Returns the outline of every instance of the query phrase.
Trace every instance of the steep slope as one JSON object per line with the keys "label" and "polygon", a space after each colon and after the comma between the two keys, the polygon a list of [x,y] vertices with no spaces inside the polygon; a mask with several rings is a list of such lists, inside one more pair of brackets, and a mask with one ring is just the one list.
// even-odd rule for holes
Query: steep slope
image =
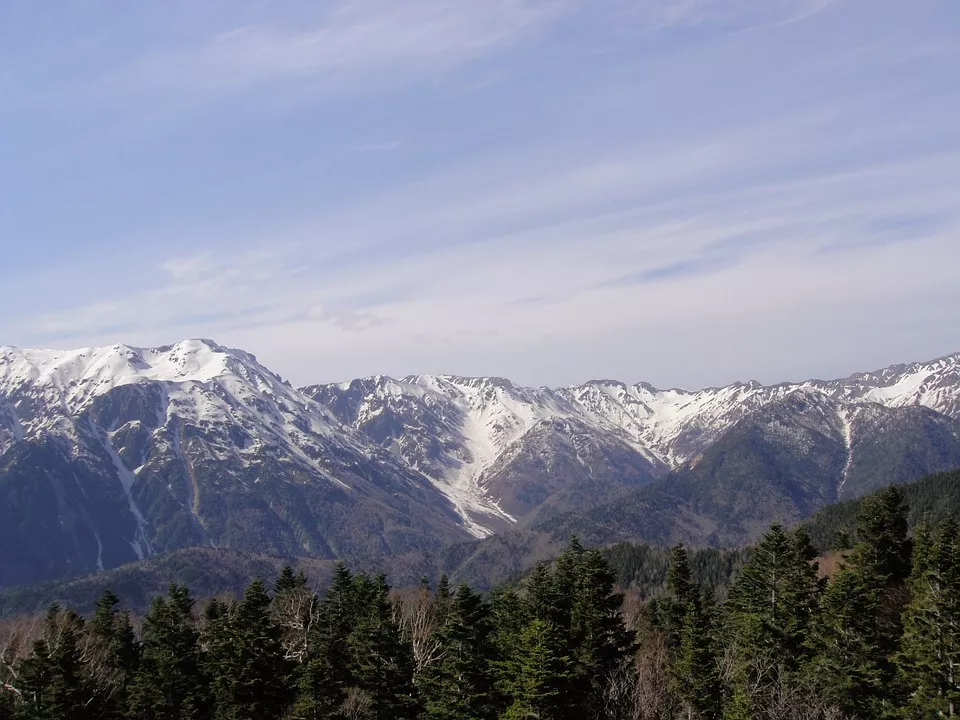
{"label": "steep slope", "polygon": [[680,541],[695,545],[732,546],[753,542],[771,522],[793,523],[838,500],[862,496],[886,485],[911,481],[928,474],[960,467],[960,422],[924,407],[889,408],[878,404],[851,406],[810,388],[798,390],[742,419],[688,465],[670,477],[580,514],[570,514],[540,523],[533,529],[557,535],[576,533],[607,543],[628,539],[668,545]]}
{"label": "steep slope", "polygon": [[468,379],[449,376],[418,376],[397,380],[381,376],[344,384],[311,386],[303,390],[343,421],[398,451],[409,463],[426,470],[428,474],[469,490],[466,478],[477,478],[507,446],[518,441],[541,420],[553,418],[576,419],[598,430],[615,434],[644,456],[659,473],[678,468],[692,460],[741,419],[799,390],[818,392],[848,407],[874,403],[889,407],[924,406],[960,421],[960,354],[925,363],[899,366],[831,381],[814,380],[768,386],[753,382],[695,391],[657,389],[645,383],[628,385],[614,381],[598,381],[556,390],[522,387],[501,379]]}
{"label": "steep slope", "polygon": [[450,376],[418,376],[397,380],[381,376],[339,385],[304,387],[304,392],[334,414],[340,421],[364,434],[411,467],[428,476],[472,524],[472,529],[479,537],[545,513],[596,504],[629,487],[651,481],[666,469],[611,428],[587,422],[576,406],[547,388],[523,388],[500,378],[461,378]]}
{"label": "steep slope", "polygon": [[427,546],[469,537],[453,507],[426,478],[343,426],[327,412],[264,368],[249,354],[220,347],[210,341],[189,341],[168,347],[148,350],[123,346],[63,353],[0,349],[0,400],[6,409],[0,471],[0,504],[22,520],[0,528],[0,550],[18,552],[31,545],[44,562],[0,569],[0,584],[55,576],[59,572],[89,570],[194,544],[326,557],[377,554]]}
{"label": "steep slope", "polygon": [[859,496],[881,482],[910,480],[924,473],[959,465],[960,355],[841,379],[766,386],[753,382],[691,392],[602,381],[557,390],[519,386],[504,379],[445,376],[377,377],[295,390],[248,354],[201,339],[153,349],[118,346],[65,352],[0,349],[0,553],[17,559],[0,565],[0,584],[88,571],[189,546],[209,546],[289,555],[378,557],[385,553],[414,553],[512,528],[577,527],[594,538],[744,542],[772,517],[794,520],[835,499]]}

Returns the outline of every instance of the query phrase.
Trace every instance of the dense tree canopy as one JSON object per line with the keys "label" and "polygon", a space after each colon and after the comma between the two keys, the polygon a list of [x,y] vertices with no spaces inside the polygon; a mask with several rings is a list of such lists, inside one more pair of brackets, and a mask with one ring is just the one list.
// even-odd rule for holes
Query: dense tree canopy
{"label": "dense tree canopy", "polygon": [[830,579],[821,576],[814,548],[805,532],[773,526],[743,560],[723,602],[714,600],[715,587],[700,584],[713,573],[692,567],[691,554],[681,545],[669,553],[665,593],[649,599],[631,591],[626,600],[605,557],[574,540],[556,562],[541,565],[519,583],[484,596],[463,583],[454,590],[446,579],[405,591],[392,591],[383,578],[338,567],[327,590],[318,596],[304,576],[286,567],[271,589],[257,580],[240,599],[196,602],[187,588],[173,584],[140,621],[119,610],[121,598],[106,592],[89,619],[54,605],[31,634],[0,634],[0,717],[4,720],[170,719],[225,720],[321,719],[430,720],[819,720],[954,717],[960,708],[960,532],[953,521],[921,522],[910,538],[904,496],[891,488],[860,504],[858,525]]}

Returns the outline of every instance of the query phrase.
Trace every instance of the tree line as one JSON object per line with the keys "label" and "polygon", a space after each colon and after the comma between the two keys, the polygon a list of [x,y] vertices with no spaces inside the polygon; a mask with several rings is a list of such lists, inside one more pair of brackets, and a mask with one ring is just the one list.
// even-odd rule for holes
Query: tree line
{"label": "tree line", "polygon": [[89,619],[57,606],[50,607],[38,636],[26,648],[23,636],[0,641],[0,719],[88,720],[94,718],[152,720],[370,719],[385,720],[819,720],[953,717],[960,706],[960,534],[953,521],[921,525],[908,537],[906,504],[900,491],[892,487],[862,503],[856,533],[831,579],[822,577],[806,532],[773,526],[753,550],[722,603],[695,581],[687,549],[679,545],[671,554],[666,595],[626,606],[610,565],[598,551],[585,549],[575,539],[554,563],[541,565],[519,584],[483,596],[464,583],[454,589],[444,577],[437,585],[392,592],[384,578],[338,566],[327,591],[316,594],[303,574],[286,567],[272,588],[256,580],[239,599],[196,602],[186,587],[173,584],[140,621],[119,609],[119,598],[107,591]]}

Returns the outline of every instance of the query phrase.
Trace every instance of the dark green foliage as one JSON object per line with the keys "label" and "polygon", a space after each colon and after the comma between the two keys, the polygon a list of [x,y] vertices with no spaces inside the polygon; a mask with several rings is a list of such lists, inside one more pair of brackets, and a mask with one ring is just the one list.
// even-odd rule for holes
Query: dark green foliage
{"label": "dark green foliage", "polygon": [[211,623],[207,655],[205,665],[208,676],[212,678],[212,695],[215,707],[214,720],[271,720],[279,716],[291,700],[289,677],[293,669],[285,658],[281,642],[281,630],[270,613],[271,601],[262,582],[257,580],[247,589],[241,602]]}
{"label": "dark green foliage", "polygon": [[95,695],[89,707],[100,718],[121,718],[125,716],[129,699],[129,689],[140,663],[140,647],[131,624],[129,613],[118,611],[119,599],[113,592],[108,590],[101,597],[97,604],[94,616],[88,627],[88,666]]}
{"label": "dark green foliage", "polygon": [[369,703],[369,713],[378,720],[400,719],[414,716],[416,709],[413,682],[413,658],[409,645],[403,642],[400,630],[393,617],[392,607],[388,597],[389,589],[382,574],[374,578],[359,573],[354,579],[354,598],[360,610],[347,640],[353,685]]}
{"label": "dark green foliage", "polygon": [[899,704],[893,693],[896,672],[892,659],[898,648],[901,631],[900,615],[905,597],[903,585],[910,563],[910,544],[907,538],[907,509],[900,489],[890,487],[865,500],[859,511],[856,543],[849,555],[850,566],[842,568],[824,594],[817,628],[810,644],[816,651],[812,670],[825,696],[838,705],[863,718],[879,717]]}
{"label": "dark green foliage", "polygon": [[763,714],[783,685],[798,675],[809,658],[808,644],[823,584],[818,578],[815,553],[806,534],[801,529],[788,533],[780,525],[774,525],[758,545],[731,591],[723,611],[723,634],[729,662],[728,689],[739,713]]}
{"label": "dark green foliage", "polygon": [[690,709],[706,720],[717,717],[720,709],[720,682],[715,654],[713,626],[710,608],[699,587],[693,581],[687,549],[681,545],[673,548],[668,575],[668,597],[652,604],[652,616],[668,638],[670,654],[669,671],[674,689]]}
{"label": "dark green foliage", "polygon": [[424,709],[423,717],[439,720],[480,720],[495,717],[492,670],[490,663],[493,652],[490,637],[490,610],[481,597],[463,583],[451,600],[439,633],[439,662],[428,669],[420,685],[421,698]]}
{"label": "dark green foliage", "polygon": [[[0,718],[22,720],[164,719],[231,720],[374,718],[378,720],[620,720],[642,718],[677,720],[873,720],[956,716],[960,695],[960,530],[950,521],[920,525],[908,540],[909,511],[899,490],[888,489],[861,503],[853,543],[830,582],[819,577],[814,550],[805,531],[772,526],[755,549],[698,565],[698,554],[680,546],[656,555],[619,548],[616,556],[629,565],[642,556],[651,558],[664,588],[644,604],[624,606],[614,572],[602,553],[572,541],[554,564],[539,566],[516,586],[498,589],[488,600],[464,583],[454,593],[443,580],[433,594],[425,581],[416,595],[392,594],[384,578],[336,566],[328,590],[318,598],[302,573],[281,569],[271,598],[263,582],[253,582],[239,601],[212,600],[198,613],[187,587],[175,584],[153,602],[138,638],[116,595],[104,592],[89,619],[52,606],[28,656],[18,658],[17,643],[0,645]],[[746,560],[722,604],[715,604],[705,567],[726,582],[735,556]],[[410,610],[427,612],[416,627],[409,622]],[[416,642],[431,648],[427,656],[413,653]]]}
{"label": "dark green foliage", "polygon": [[63,611],[55,604],[49,610],[46,618],[43,637],[34,644],[32,656],[24,662],[21,672],[21,683],[26,717],[38,720],[92,720],[96,717],[88,707],[92,694],[92,687],[86,675],[82,652],[84,620],[71,611]]}
{"label": "dark green foliage", "polygon": [[898,661],[900,677],[907,699],[908,717],[952,717],[960,713],[960,536],[957,523],[947,520],[935,534],[926,524],[916,528],[913,567],[909,582],[911,597],[903,616],[904,631]]}
{"label": "dark green foliage", "polygon": [[[907,522],[910,529],[923,521],[936,525],[950,518],[960,521],[960,470],[935,474],[905,485],[898,486],[908,507]],[[821,552],[831,549],[838,537],[845,537],[848,541],[840,543],[850,547],[855,538],[860,508],[878,493],[857,500],[847,501],[828,506],[803,523],[814,545]]]}
{"label": "dark green foliage", "polygon": [[[638,592],[644,597],[656,598],[668,593],[668,571],[671,560],[671,551],[666,548],[630,543],[619,543],[602,549],[601,553],[616,573],[620,587]],[[717,598],[725,597],[730,585],[751,555],[751,548],[720,549],[712,548],[687,548],[686,553],[692,581],[701,587],[710,588]]]}
{"label": "dark green foliage", "polygon": [[[494,616],[501,626],[495,636],[498,646],[498,685],[503,695],[515,698],[508,711],[510,717],[535,717],[534,712],[551,713],[562,706],[566,718],[592,718],[600,706],[607,681],[634,649],[632,634],[625,628],[620,613],[622,596],[614,590],[615,575],[598,551],[586,550],[575,537],[558,559],[552,572],[547,565],[539,565],[528,580],[524,594],[500,593],[494,602]],[[550,663],[562,672],[562,681],[552,685],[532,666],[535,660]],[[518,702],[516,697],[521,688],[526,701]]]}
{"label": "dark green foliage", "polygon": [[570,707],[567,702],[569,698],[569,682],[572,676],[572,659],[565,653],[566,648],[560,629],[549,620],[536,617],[526,624],[514,644],[509,659],[503,663],[501,687],[510,700],[503,717],[507,720],[558,720],[572,716]]}
{"label": "dark green foliage", "polygon": [[193,619],[193,599],[185,586],[171,585],[166,598],[157,597],[144,622],[140,667],[133,680],[130,690],[130,706],[131,716],[140,720],[185,720],[208,717],[207,679],[201,668],[199,638]]}

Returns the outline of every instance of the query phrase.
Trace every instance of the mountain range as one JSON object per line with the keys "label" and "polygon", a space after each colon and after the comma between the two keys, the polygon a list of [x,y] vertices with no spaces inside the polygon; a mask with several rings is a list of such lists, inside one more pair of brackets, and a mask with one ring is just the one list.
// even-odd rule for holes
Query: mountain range
{"label": "mountain range", "polygon": [[115,346],[67,351],[0,349],[0,586],[54,579],[109,568],[191,546],[287,556],[371,558],[437,551],[450,546],[490,548],[515,538],[577,531],[598,539],[711,544],[748,542],[773,519],[796,520],[837,499],[854,498],[890,482],[905,482],[935,471],[960,467],[960,355],[832,380],[766,385],[752,382],[688,392],[602,380],[560,389],[523,387],[501,378],[463,378],[452,376],[371,377],[346,383],[293,387],[248,354],[204,339],[158,348]]}

